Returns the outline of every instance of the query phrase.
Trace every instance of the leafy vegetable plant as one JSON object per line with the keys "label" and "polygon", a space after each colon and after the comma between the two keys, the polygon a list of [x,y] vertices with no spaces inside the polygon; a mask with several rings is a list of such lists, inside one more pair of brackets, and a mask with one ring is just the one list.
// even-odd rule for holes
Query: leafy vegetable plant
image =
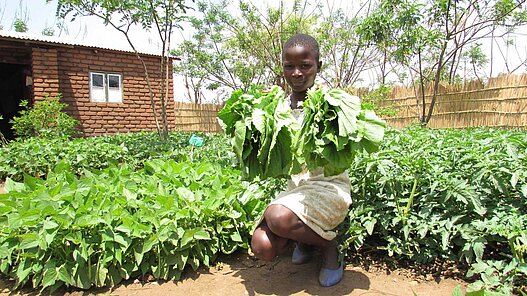
{"label": "leafy vegetable plant", "polygon": [[86,289],[92,286],[113,286],[123,280],[140,275],[150,274],[159,279],[178,279],[186,266],[196,268],[201,264],[209,265],[219,253],[229,254],[240,247],[247,248],[250,230],[268,202],[263,196],[260,187],[242,182],[238,171],[203,162],[187,162],[177,163],[171,160],[151,160],[144,163],[144,169],[137,171],[128,166],[113,167],[100,171],[86,172],[78,179],[65,162],[59,163],[45,181],[26,175],[23,183],[17,183],[8,178],[5,185],[6,194],[0,194],[0,271],[16,280],[16,288],[29,283],[34,287],[48,288],[52,291],[63,285]]}
{"label": "leafy vegetable plant", "polygon": [[527,234],[527,138],[524,131],[491,129],[437,130],[418,128],[401,130],[389,130],[379,152],[359,155],[350,168],[353,203],[346,226],[342,234],[343,245],[356,249],[373,249],[400,260],[408,260],[418,263],[428,263],[437,260],[447,260],[464,264],[472,270],[467,274],[469,280],[474,281],[474,289],[486,289],[503,293],[518,293],[517,289],[527,284],[525,265]]}
{"label": "leafy vegetable plant", "polygon": [[246,177],[253,180],[257,175],[262,179],[270,177],[287,177],[294,164],[293,146],[293,138],[298,126],[286,101],[282,89],[275,85],[265,94],[259,87],[253,87],[246,94],[240,90],[233,92],[223,108],[218,114],[224,125],[226,134],[231,137],[231,144],[239,162],[239,166]]}
{"label": "leafy vegetable plant", "polygon": [[227,135],[232,136],[232,145],[240,163],[240,167],[249,178],[285,177],[299,172],[304,162],[310,171],[322,167],[326,175],[336,175],[348,169],[356,153],[365,150],[371,152],[376,150],[384,135],[385,123],[370,110],[361,110],[359,98],[351,95],[340,89],[329,90],[322,88],[310,89],[307,94],[307,98],[303,103],[304,115],[300,127],[296,122],[284,93],[278,86],[274,86],[267,94],[263,94],[259,89],[254,87],[246,94],[239,90],[234,92],[218,115],[224,124]]}
{"label": "leafy vegetable plant", "polygon": [[301,162],[305,162],[310,171],[322,166],[326,175],[335,175],[343,172],[350,167],[356,154],[362,151],[375,152],[382,141],[384,136],[385,122],[376,116],[372,110],[361,110],[360,99],[340,89],[313,88],[308,90],[307,98],[303,103],[304,117],[300,131],[296,134],[295,143],[296,152]]}

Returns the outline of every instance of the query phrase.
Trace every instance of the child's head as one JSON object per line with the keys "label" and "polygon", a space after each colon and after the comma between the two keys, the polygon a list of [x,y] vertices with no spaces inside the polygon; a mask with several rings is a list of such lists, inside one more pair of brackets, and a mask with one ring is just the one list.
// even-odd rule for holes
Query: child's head
{"label": "child's head", "polygon": [[304,34],[295,34],[285,42],[282,54],[282,59],[284,75],[287,82],[291,87],[294,93],[299,93],[304,92],[313,85],[317,73],[320,71],[321,63],[319,59],[319,46],[317,41],[311,36]]}

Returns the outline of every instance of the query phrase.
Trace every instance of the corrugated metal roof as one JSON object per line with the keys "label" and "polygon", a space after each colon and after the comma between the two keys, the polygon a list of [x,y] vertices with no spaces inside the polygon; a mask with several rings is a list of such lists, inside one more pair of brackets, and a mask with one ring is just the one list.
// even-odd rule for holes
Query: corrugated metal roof
{"label": "corrugated metal roof", "polygon": [[[43,43],[51,45],[68,46],[76,46],[88,48],[109,50],[113,51],[131,53],[135,52],[132,50],[127,50],[107,47],[105,46],[99,46],[89,42],[82,40],[72,40],[67,38],[50,36],[40,35],[25,33],[21,33],[12,31],[0,30],[0,40],[24,41],[38,43]],[[154,52],[153,50],[148,52],[144,51],[137,51],[141,54],[147,55],[160,56],[160,52]],[[171,58],[178,59],[177,57],[173,57]]]}

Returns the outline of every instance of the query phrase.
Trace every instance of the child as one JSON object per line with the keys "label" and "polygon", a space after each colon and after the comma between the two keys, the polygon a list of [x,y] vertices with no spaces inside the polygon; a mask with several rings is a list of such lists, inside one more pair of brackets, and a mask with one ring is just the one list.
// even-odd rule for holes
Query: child
{"label": "child", "polygon": [[[270,203],[263,215],[262,220],[254,232],[251,242],[251,249],[258,258],[269,261],[287,250],[289,242],[294,241],[296,245],[292,257],[293,264],[303,264],[310,260],[314,248],[318,248],[322,255],[322,265],[319,274],[319,282],[321,286],[327,287],[337,284],[343,277],[343,265],[338,263],[338,253],[334,230],[344,219],[351,203],[350,190],[350,182],[347,170],[340,175],[325,177],[321,168],[311,172],[306,170],[298,175],[293,175],[288,182],[288,189],[278,195],[277,199]],[[319,47],[317,42],[313,37],[303,34],[295,34],[284,45],[282,56],[284,76],[286,81],[293,91],[290,97],[291,106],[300,124],[302,119],[301,109],[298,103],[306,99],[308,89],[314,85],[315,78],[320,69],[322,63],[319,59]]]}

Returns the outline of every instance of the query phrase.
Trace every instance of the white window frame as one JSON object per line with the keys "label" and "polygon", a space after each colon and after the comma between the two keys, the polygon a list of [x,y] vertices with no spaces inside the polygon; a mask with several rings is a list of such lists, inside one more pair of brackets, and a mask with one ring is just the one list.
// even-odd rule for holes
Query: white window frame
{"label": "white window frame", "polygon": [[[122,75],[117,73],[109,73],[93,71],[89,73],[90,89],[90,101],[98,103],[122,103],[123,99],[123,82]],[[94,82],[93,75],[99,75],[103,76],[103,87],[93,85]],[[118,77],[119,81],[118,83],[118,87],[110,87],[109,82],[110,77]]]}

